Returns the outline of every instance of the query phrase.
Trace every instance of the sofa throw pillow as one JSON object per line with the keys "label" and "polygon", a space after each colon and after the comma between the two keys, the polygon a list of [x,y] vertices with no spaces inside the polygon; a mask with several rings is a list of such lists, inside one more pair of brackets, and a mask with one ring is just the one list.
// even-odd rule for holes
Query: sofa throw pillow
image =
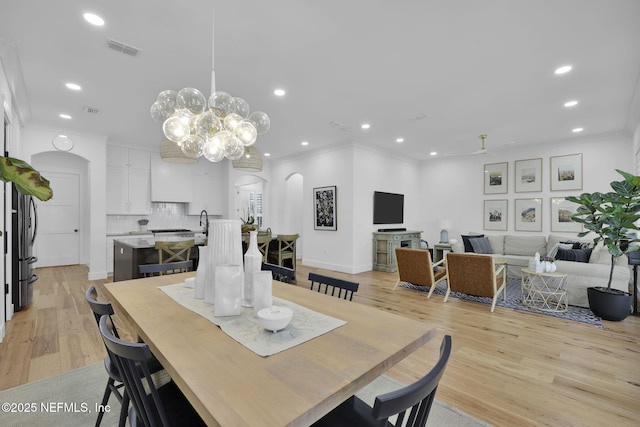
{"label": "sofa throw pillow", "polygon": [[461,235],[461,237],[463,241],[465,252],[474,252],[473,248],[470,242],[471,239],[482,238],[484,237],[484,234],[481,234],[477,235]]}
{"label": "sofa throw pillow", "polygon": [[485,237],[470,239],[470,242],[474,252],[478,254],[492,254],[493,252],[489,239]]}
{"label": "sofa throw pillow", "polygon": [[565,249],[559,248],[556,255],[556,260],[560,260],[577,262],[588,263],[591,255],[592,249]]}
{"label": "sofa throw pillow", "polygon": [[551,258],[555,259],[557,254],[558,249],[563,249],[565,250],[574,249],[573,244],[567,243],[556,243],[549,251],[546,256],[549,258]]}

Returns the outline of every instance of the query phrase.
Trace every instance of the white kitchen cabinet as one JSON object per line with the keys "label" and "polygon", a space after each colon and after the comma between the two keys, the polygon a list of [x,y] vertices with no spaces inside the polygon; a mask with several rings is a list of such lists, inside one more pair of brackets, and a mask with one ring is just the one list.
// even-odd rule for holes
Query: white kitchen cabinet
{"label": "white kitchen cabinet", "polygon": [[202,210],[206,210],[209,215],[224,215],[223,190],[223,171],[220,164],[208,162],[201,164],[198,161],[198,166],[192,170],[191,179],[192,202],[188,204],[188,215],[199,215]]}
{"label": "white kitchen cabinet", "polygon": [[106,206],[107,214],[142,215],[147,215],[151,213],[150,182],[150,152],[119,147],[107,147],[107,175]]}

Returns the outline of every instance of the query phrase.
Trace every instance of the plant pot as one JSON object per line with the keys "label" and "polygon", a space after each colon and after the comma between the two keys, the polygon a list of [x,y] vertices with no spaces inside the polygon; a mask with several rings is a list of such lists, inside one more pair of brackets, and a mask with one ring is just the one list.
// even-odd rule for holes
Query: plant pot
{"label": "plant pot", "polygon": [[614,321],[620,321],[626,318],[631,313],[632,295],[628,293],[614,289],[609,290],[605,287],[587,287],[589,306],[593,313],[605,320]]}

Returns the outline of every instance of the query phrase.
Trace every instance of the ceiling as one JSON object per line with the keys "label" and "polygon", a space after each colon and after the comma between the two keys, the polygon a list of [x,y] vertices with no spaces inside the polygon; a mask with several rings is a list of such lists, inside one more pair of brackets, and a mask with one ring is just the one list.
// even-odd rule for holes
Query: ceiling
{"label": "ceiling", "polygon": [[[215,88],[245,99],[253,110],[265,111],[271,118],[271,131],[258,137],[256,148],[274,159],[335,144],[355,143],[418,159],[428,159],[433,150],[441,156],[473,153],[480,148],[479,134],[487,134],[486,144],[490,152],[606,134],[631,134],[640,119],[640,0],[409,0],[396,2],[377,0],[270,1],[244,0],[215,1],[215,20],[212,1],[123,0],[97,1],[0,0],[0,52],[5,52],[4,67],[22,70],[23,78],[12,83],[18,98],[27,98],[20,111],[24,126],[106,138],[110,144],[158,147],[162,136],[160,127],[150,117],[149,108],[161,90],[196,87],[208,97],[211,91],[211,70],[215,68]],[[141,49],[136,58],[107,48],[109,38]],[[107,23],[102,27],[92,27],[81,16],[88,11],[101,15]],[[553,74],[557,66],[572,64],[572,71],[560,76]],[[83,90],[74,93],[63,86],[67,82],[79,83]],[[564,102],[578,99],[579,105],[566,109]],[[286,89],[285,97],[275,97],[273,89]],[[73,116],[69,121],[58,117],[60,112]],[[100,110],[96,115],[85,111],[86,107]],[[359,127],[365,122],[372,126],[366,131]],[[571,132],[576,126],[585,129],[580,133]]]}

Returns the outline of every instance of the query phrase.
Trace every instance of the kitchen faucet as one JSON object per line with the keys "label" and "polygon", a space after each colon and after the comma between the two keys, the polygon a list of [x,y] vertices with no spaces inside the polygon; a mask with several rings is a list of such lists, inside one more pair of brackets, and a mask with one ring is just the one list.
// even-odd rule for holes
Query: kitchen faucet
{"label": "kitchen faucet", "polygon": [[[204,225],[204,233],[205,237],[208,237],[209,229],[209,223],[208,214],[206,210],[202,210],[200,214],[200,224],[198,225],[202,226]],[[204,213],[205,220],[204,224],[202,218]]]}

